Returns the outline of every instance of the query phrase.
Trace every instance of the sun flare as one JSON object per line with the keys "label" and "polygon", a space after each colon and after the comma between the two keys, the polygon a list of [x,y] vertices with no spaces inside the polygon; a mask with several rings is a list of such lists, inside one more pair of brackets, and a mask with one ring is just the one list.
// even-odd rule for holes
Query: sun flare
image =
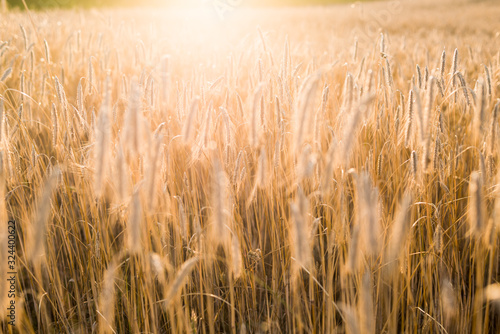
{"label": "sun flare", "polygon": [[258,1],[214,0],[29,0],[0,0],[0,333],[347,333],[500,333],[500,26],[499,0],[414,0],[398,1],[288,0]]}

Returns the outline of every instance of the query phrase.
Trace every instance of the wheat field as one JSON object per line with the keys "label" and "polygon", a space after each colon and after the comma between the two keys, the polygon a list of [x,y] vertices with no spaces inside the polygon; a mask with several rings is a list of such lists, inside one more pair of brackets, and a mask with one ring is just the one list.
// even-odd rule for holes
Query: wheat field
{"label": "wheat field", "polygon": [[[146,9],[58,10],[35,12],[12,10],[0,13],[0,297],[1,333],[498,333],[500,329],[499,239],[500,221],[499,115],[500,111],[500,5],[494,1],[423,2],[410,0],[321,7],[252,9],[239,7],[221,21],[195,11]],[[17,222],[15,299],[8,295],[8,220]],[[13,299],[16,305],[14,326],[7,309]]]}

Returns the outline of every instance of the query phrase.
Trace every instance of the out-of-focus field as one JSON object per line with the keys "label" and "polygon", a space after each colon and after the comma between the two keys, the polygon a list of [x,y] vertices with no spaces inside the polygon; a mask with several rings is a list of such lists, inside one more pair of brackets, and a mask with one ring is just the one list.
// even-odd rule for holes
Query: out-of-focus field
{"label": "out-of-focus field", "polygon": [[[382,332],[491,333],[500,331],[499,239],[500,217],[499,121],[500,73],[500,5],[493,1],[469,2],[426,2],[410,1],[320,7],[260,9],[235,8],[220,20],[214,12],[170,11],[140,9],[1,13],[0,25],[0,288],[1,332],[6,333],[221,333],[369,333]],[[8,219],[17,221],[16,297],[9,297],[8,266]],[[15,327],[10,327],[7,306],[16,301]]]}

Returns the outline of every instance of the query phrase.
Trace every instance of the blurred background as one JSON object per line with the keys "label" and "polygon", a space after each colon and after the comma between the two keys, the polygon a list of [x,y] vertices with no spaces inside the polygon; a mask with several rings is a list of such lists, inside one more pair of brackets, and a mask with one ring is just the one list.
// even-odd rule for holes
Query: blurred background
{"label": "blurred background", "polygon": [[[495,3],[500,0],[25,0],[30,9],[59,8],[71,8],[76,7],[80,8],[99,7],[136,7],[140,6],[167,7],[175,7],[194,8],[202,6],[217,6],[221,9],[227,8],[244,7],[259,7],[264,6],[268,7],[291,6],[343,4],[349,3],[354,4],[359,4],[365,2],[389,2],[401,4],[414,3],[430,2],[435,4],[437,2],[442,3],[444,2],[456,4],[473,3]],[[0,4],[3,8],[8,5],[9,8],[24,8],[23,0],[0,0]]]}
{"label": "blurred background", "polygon": [[[339,3],[352,3],[361,1],[343,0],[255,0],[168,0],[26,0],[27,5],[31,9],[55,7],[89,7],[112,6],[165,6],[188,7],[193,7],[210,4],[221,6],[263,6],[304,5],[323,5]],[[22,0],[6,0],[10,8],[24,8]],[[365,2],[374,0],[362,0]]]}

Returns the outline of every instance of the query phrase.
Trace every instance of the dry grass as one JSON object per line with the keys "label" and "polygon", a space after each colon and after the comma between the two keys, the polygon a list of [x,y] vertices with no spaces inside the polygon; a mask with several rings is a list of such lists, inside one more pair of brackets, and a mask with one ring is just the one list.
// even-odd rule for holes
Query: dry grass
{"label": "dry grass", "polygon": [[[498,332],[500,195],[499,188],[498,99],[500,95],[500,7],[492,2],[417,5],[416,0],[379,23],[369,16],[387,9],[384,3],[326,8],[239,10],[227,21],[204,26],[196,19],[151,10],[57,11],[28,15],[18,12],[3,14],[0,23],[0,151],[1,217],[18,221],[18,262],[17,331],[25,333],[154,333],[187,332],[205,333],[376,332]],[[13,332],[4,320],[0,326],[2,332]],[[8,302],[0,292],[0,303]]]}

